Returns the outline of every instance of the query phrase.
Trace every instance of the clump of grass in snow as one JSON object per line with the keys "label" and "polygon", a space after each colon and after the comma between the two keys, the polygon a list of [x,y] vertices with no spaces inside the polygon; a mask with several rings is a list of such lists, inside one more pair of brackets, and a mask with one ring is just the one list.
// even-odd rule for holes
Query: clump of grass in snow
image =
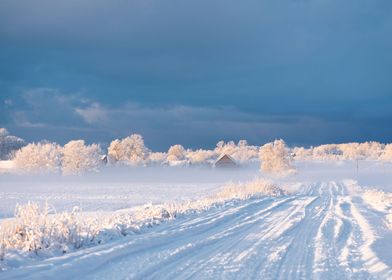
{"label": "clump of grass in snow", "polygon": [[257,196],[280,196],[286,193],[282,189],[275,184],[271,182],[260,179],[257,179],[251,182],[243,183],[234,184],[236,183],[230,183],[223,188],[223,190],[216,194],[216,196],[225,199],[242,199],[240,200],[246,199]]}

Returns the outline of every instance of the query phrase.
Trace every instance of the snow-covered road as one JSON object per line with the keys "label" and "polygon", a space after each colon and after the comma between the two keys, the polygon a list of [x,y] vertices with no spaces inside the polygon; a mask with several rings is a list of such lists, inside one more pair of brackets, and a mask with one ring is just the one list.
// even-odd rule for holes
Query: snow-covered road
{"label": "snow-covered road", "polygon": [[38,262],[21,268],[0,273],[0,279],[26,278],[31,279],[207,279],[392,279],[392,253],[385,253],[392,251],[391,238],[391,232],[384,223],[384,216],[366,204],[358,197],[350,194],[350,187],[342,182],[325,182],[308,185],[300,194],[275,198],[250,199],[240,203],[230,203],[221,208],[181,218],[152,228],[143,234],[130,236],[117,241]]}

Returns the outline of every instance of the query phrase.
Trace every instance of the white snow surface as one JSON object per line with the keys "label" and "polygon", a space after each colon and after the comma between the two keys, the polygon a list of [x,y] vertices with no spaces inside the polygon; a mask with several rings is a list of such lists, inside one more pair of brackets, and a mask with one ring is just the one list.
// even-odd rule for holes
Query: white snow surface
{"label": "white snow surface", "polygon": [[44,204],[46,201],[58,211],[71,211],[75,205],[85,211],[112,211],[150,203],[154,204],[203,197],[216,192],[220,187],[228,182],[248,181],[254,178],[257,173],[257,165],[255,167],[243,170],[232,171],[192,168],[141,168],[123,167],[109,168],[99,173],[92,173],[82,176],[34,175],[0,174],[0,218],[13,217],[16,204],[25,204],[30,201]]}
{"label": "white snow surface", "polygon": [[[360,163],[358,171],[354,162],[327,165],[320,163],[298,163],[298,174],[294,177],[283,179],[274,179],[276,184],[286,190],[285,194],[274,195],[270,192],[221,200],[220,204],[189,212],[183,211],[183,215],[162,221],[144,229],[138,233],[115,239],[102,245],[89,246],[61,255],[46,257],[32,257],[27,261],[24,255],[13,251],[7,253],[15,263],[0,273],[0,279],[246,279],[392,279],[392,187],[391,166],[381,166],[375,162]],[[192,207],[218,191],[228,181],[250,181],[255,175],[255,169],[243,171],[216,174],[193,171],[180,178],[161,175],[143,181],[131,180],[127,183],[125,179],[116,177],[117,183],[112,185],[107,181],[86,179],[90,186],[81,190],[83,178],[75,179],[75,193],[81,193],[80,197],[66,197],[57,205],[66,209],[66,200],[70,203],[95,195],[106,185],[105,193],[115,195],[121,192],[139,194],[139,199],[132,202],[125,202],[125,208],[149,202],[166,204],[173,200],[180,201],[192,199]],[[21,202],[26,201],[28,192],[34,201],[40,191],[21,187],[20,178],[1,176],[14,185],[14,201],[3,195],[12,191],[3,180],[0,187],[3,196],[1,200],[11,206],[17,201],[18,193],[27,193]],[[92,205],[102,203],[107,215],[122,207],[117,197],[112,204],[105,204],[100,197],[91,203],[90,212],[102,209]],[[72,195],[63,179],[60,183],[49,182],[54,193],[62,191],[65,196]],[[54,201],[51,190],[41,192],[43,198]],[[8,211],[2,209],[3,217],[9,217]],[[114,213],[125,213],[130,210],[124,209]]]}

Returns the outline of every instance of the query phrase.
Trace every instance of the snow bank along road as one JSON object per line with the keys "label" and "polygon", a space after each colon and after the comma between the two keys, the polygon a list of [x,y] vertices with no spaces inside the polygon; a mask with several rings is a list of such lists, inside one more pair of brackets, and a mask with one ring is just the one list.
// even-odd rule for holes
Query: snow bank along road
{"label": "snow bank along road", "polygon": [[155,227],[142,234],[127,237],[112,243],[82,250],[60,257],[50,259],[14,270],[7,271],[0,275],[1,279],[25,278],[32,279],[45,279],[49,278],[64,279],[147,279],[392,279],[392,263],[391,232],[385,225],[383,215],[363,202],[360,197],[350,195],[350,187],[344,183],[326,182],[309,185],[299,194],[275,198],[250,199],[244,202],[225,205],[224,207],[184,218]]}

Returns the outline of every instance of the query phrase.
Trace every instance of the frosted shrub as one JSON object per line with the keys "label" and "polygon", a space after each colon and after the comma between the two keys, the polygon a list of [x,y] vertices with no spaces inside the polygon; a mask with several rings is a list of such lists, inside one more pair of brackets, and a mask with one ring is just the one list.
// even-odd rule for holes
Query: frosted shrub
{"label": "frosted shrub", "polygon": [[46,240],[50,235],[50,229],[47,224],[47,218],[48,210],[46,206],[41,212],[37,203],[29,203],[23,206],[17,205],[15,213],[15,220],[11,222],[6,221],[1,224],[4,238],[2,246],[5,248],[15,248],[24,251],[37,251],[38,249],[47,248]]}
{"label": "frosted shrub", "polygon": [[55,227],[56,231],[54,233],[55,238],[58,244],[62,245],[63,249],[63,252],[67,250],[67,247],[62,244],[70,245],[74,248],[78,248],[82,247],[85,242],[93,240],[93,235],[88,231],[86,231],[85,224],[81,223],[78,219],[79,207],[74,207],[73,211],[69,213],[65,212],[61,214]]}
{"label": "frosted shrub", "polygon": [[282,140],[275,140],[274,142],[266,144],[260,148],[261,170],[267,173],[278,175],[286,175],[294,172],[295,170],[291,163],[291,157],[284,141]]}
{"label": "frosted shrub", "polygon": [[391,209],[392,203],[392,194],[390,193],[374,189],[365,189],[362,196],[363,201],[369,204],[374,208],[379,211],[388,211]]}
{"label": "frosted shrub", "polygon": [[217,197],[225,199],[247,199],[256,196],[280,196],[285,194],[285,192],[275,184],[271,182],[260,179],[256,179],[256,180],[249,182],[241,184],[242,183],[234,184],[236,183],[231,183],[224,187],[223,190],[216,195]]}
{"label": "frosted shrub", "polygon": [[32,143],[22,148],[16,152],[14,158],[15,164],[18,169],[23,172],[40,173],[46,173],[59,171],[61,166],[62,156],[63,156],[61,147],[55,143]]}
{"label": "frosted shrub", "polygon": [[85,142],[82,140],[74,140],[76,141],[71,141],[64,146],[63,153],[62,169],[64,174],[80,174],[84,172],[98,171],[98,170],[102,163],[101,158],[102,151],[99,145],[95,144],[89,145],[85,145]]}
{"label": "frosted shrub", "polygon": [[22,247],[22,250],[35,251],[35,252],[39,249],[46,248],[50,246],[48,238],[51,234],[52,228],[48,224],[48,209],[47,205],[40,211],[38,204],[32,203],[23,206],[17,205],[15,214],[17,223],[16,223],[14,239],[13,242]]}
{"label": "frosted shrub", "polygon": [[11,221],[2,221],[0,228],[3,238],[1,246],[3,250],[10,249],[17,249],[26,252],[33,252],[37,254],[41,249],[49,249],[58,253],[64,253],[71,249],[75,249],[79,248],[84,244],[93,240],[93,235],[88,226],[80,221],[78,214],[78,208],[74,208],[72,212],[68,213],[64,213],[57,215],[49,215],[49,209],[47,205],[40,207],[35,203],[29,203],[22,206],[17,204],[16,209],[15,218]]}
{"label": "frosted shrub", "polygon": [[166,161],[167,157],[167,155],[166,153],[158,152],[152,152],[154,153],[150,153],[148,159],[151,164],[161,164]]}

